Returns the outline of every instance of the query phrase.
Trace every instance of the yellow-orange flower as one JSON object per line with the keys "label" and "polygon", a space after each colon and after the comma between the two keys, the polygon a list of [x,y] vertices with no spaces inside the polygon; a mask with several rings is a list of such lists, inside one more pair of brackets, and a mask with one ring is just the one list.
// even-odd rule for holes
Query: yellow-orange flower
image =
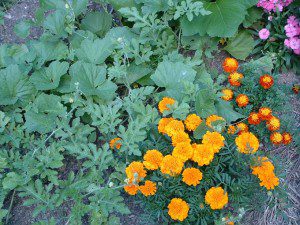
{"label": "yellow-orange flower", "polygon": [[130,182],[136,181],[134,182],[139,182],[141,179],[146,177],[146,173],[147,173],[144,167],[143,163],[135,161],[134,161],[130,164],[129,164],[125,170],[127,176]]}
{"label": "yellow-orange flower", "polygon": [[279,133],[279,132],[275,132],[271,134],[270,139],[273,144],[278,145],[282,143],[283,142],[283,138],[282,134]]}
{"label": "yellow-orange flower", "polygon": [[269,108],[265,107],[261,107],[259,110],[259,115],[262,121],[263,120],[269,120],[272,116],[272,110]]}
{"label": "yellow-orange flower", "polygon": [[271,131],[275,131],[280,129],[280,121],[277,117],[273,116],[267,121],[267,128]]}
{"label": "yellow-orange flower", "polygon": [[222,92],[223,94],[222,99],[226,101],[229,101],[233,99],[234,93],[231,89],[223,89]]}
{"label": "yellow-orange flower", "polygon": [[236,132],[236,127],[234,125],[230,125],[228,128],[227,133],[230,134],[235,134]]}
{"label": "yellow-orange flower", "polygon": [[233,58],[226,58],[223,63],[223,68],[225,72],[230,73],[237,71],[239,65],[237,60]]}
{"label": "yellow-orange flower", "polygon": [[166,130],[165,129],[168,124],[175,119],[171,117],[172,118],[161,118],[158,124],[158,131],[163,134],[166,134]]}
{"label": "yellow-orange flower", "polygon": [[252,112],[251,112],[248,119],[249,124],[253,125],[257,125],[260,124],[261,121],[258,113]]}
{"label": "yellow-orange flower", "polygon": [[144,185],[141,185],[140,184],[139,189],[143,195],[147,197],[155,194],[157,190],[156,183],[148,180],[146,181],[145,181]]}
{"label": "yellow-orange flower", "polygon": [[239,87],[241,85],[241,81],[244,77],[243,74],[237,72],[233,72],[235,73],[231,73],[228,77],[228,80],[231,86]]}
{"label": "yellow-orange flower", "polygon": [[191,159],[193,155],[193,151],[194,151],[190,143],[181,142],[180,144],[179,142],[173,150],[172,155],[177,158],[181,160],[182,162],[186,162],[187,160]]}
{"label": "yellow-orange flower", "polygon": [[268,89],[272,87],[274,83],[274,81],[273,77],[267,74],[266,74],[262,76],[261,75],[259,82],[261,86],[265,89]]}
{"label": "yellow-orange flower", "polygon": [[234,225],[234,222],[232,221],[230,221],[225,224],[229,225]]}
{"label": "yellow-orange flower", "polygon": [[273,189],[277,186],[279,185],[279,180],[274,173],[269,173],[271,174],[265,173],[267,174],[261,174],[260,178],[261,182],[260,181],[260,186],[264,186],[265,187],[269,190]]}
{"label": "yellow-orange flower", "polygon": [[202,143],[206,145],[213,150],[214,153],[218,153],[219,152],[221,148],[225,146],[225,142],[224,144],[225,139],[221,134],[217,132],[213,132],[207,131],[203,136]]}
{"label": "yellow-orange flower", "polygon": [[213,160],[214,156],[214,152],[212,148],[210,148],[210,146],[202,144],[193,144],[192,146],[194,150],[194,153],[192,159],[194,162],[198,163],[199,166],[208,165],[209,165],[212,160]]}
{"label": "yellow-orange flower", "polygon": [[249,99],[247,95],[243,94],[239,94],[236,99],[236,102],[239,107],[244,107],[248,105],[249,101]]}
{"label": "yellow-orange flower", "polygon": [[191,186],[191,185],[196,186],[200,183],[200,180],[202,180],[202,173],[199,169],[195,168],[187,168],[183,171],[182,176],[182,181],[188,185]]}
{"label": "yellow-orange flower", "polygon": [[225,121],[225,120],[224,118],[213,114],[214,115],[209,115],[211,116],[207,117],[206,121],[206,125],[211,128],[213,128],[214,122],[219,121]]}
{"label": "yellow-orange flower", "polygon": [[151,150],[148,150],[144,156],[144,158],[143,156],[144,161],[143,163],[146,168],[146,169],[151,170],[155,170],[159,168],[163,158],[163,154],[157,150],[155,149]]}
{"label": "yellow-orange flower", "polygon": [[174,119],[168,123],[165,128],[165,131],[167,135],[171,137],[175,134],[180,131],[184,131],[184,125],[182,121],[176,120]]}
{"label": "yellow-orange flower", "polygon": [[287,145],[291,143],[293,139],[292,140],[292,135],[289,133],[286,132],[282,134],[283,138],[283,144]]}
{"label": "yellow-orange flower", "polygon": [[174,220],[184,221],[187,218],[189,210],[189,205],[183,200],[179,198],[173,198],[169,204],[168,207],[168,213],[170,217]]}
{"label": "yellow-orange flower", "polygon": [[161,171],[163,174],[167,174],[171,176],[174,176],[180,174],[182,170],[184,163],[182,161],[175,157],[171,155],[166,155],[163,159],[161,165]]}
{"label": "yellow-orange flower", "polygon": [[200,124],[201,124],[202,120],[200,117],[195,114],[191,114],[189,115],[188,115],[184,122],[187,130],[190,131],[195,131]]}
{"label": "yellow-orange flower", "polygon": [[255,165],[250,168],[254,171],[252,171],[252,174],[259,176],[261,174],[266,173],[270,173],[274,171],[274,166],[270,160],[266,157],[258,157],[256,163],[255,161]]}
{"label": "yellow-orange flower", "polygon": [[136,195],[138,193],[139,187],[140,186],[131,183],[131,184],[126,185],[124,186],[124,190],[130,195]]}
{"label": "yellow-orange flower", "polygon": [[175,100],[173,98],[165,97],[159,102],[158,107],[158,108],[161,114],[162,113],[165,111],[171,110],[170,109],[169,107],[175,103]]}
{"label": "yellow-orange flower", "polygon": [[206,192],[205,197],[205,201],[209,206],[210,204],[211,209],[215,210],[218,209],[222,209],[228,202],[228,193],[224,191],[222,187],[212,187]]}
{"label": "yellow-orange flower", "polygon": [[236,136],[235,142],[238,148],[239,152],[247,154],[252,154],[256,152],[258,150],[259,146],[259,141],[258,139],[253,133],[249,132],[244,132],[237,137]]}
{"label": "yellow-orange flower", "polygon": [[247,124],[243,123],[238,123],[240,124],[237,124],[238,133],[239,135],[245,132],[248,132],[249,128],[248,128]]}
{"label": "yellow-orange flower", "polygon": [[183,131],[180,131],[176,133],[172,136],[172,144],[175,148],[177,145],[178,144],[183,142],[186,143],[190,143],[191,141],[189,135]]}
{"label": "yellow-orange flower", "polygon": [[115,149],[120,149],[122,145],[121,140],[121,138],[117,138],[119,137],[112,139],[109,144],[110,148],[112,149],[117,148]]}

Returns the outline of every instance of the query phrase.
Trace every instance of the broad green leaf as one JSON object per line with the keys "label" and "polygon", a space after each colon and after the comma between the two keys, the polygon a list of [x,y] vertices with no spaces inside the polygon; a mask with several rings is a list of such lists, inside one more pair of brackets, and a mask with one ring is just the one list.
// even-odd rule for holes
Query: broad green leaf
{"label": "broad green leaf", "polygon": [[111,41],[109,39],[105,38],[106,39],[97,39],[93,41],[91,40],[86,39],[81,43],[81,47],[75,51],[78,58],[78,59],[89,63],[98,64],[103,64],[107,57],[109,57],[113,50],[113,45]]}
{"label": "broad green leaf", "polygon": [[213,87],[213,80],[210,74],[206,71],[205,66],[200,66],[202,67],[198,67],[197,72],[196,80],[201,83],[208,87]]}
{"label": "broad green leaf", "polygon": [[53,61],[49,66],[50,67],[45,67],[41,69],[34,72],[30,78],[31,81],[35,86],[37,90],[49,90],[57,88],[59,85],[60,80],[61,76],[62,76],[67,73],[69,66],[70,65],[66,62]]}
{"label": "broad green leaf", "polygon": [[23,179],[21,175],[17,174],[14,172],[9,172],[9,174],[8,172],[2,182],[3,189],[7,189],[12,190],[16,188],[17,186],[22,184],[23,183]]}
{"label": "broad green leaf", "polygon": [[244,118],[245,116],[235,111],[234,111],[233,107],[230,103],[230,102],[219,99],[219,101],[218,99],[215,105],[216,107],[217,115],[218,115],[222,117],[229,123],[233,122],[241,118]]}
{"label": "broad green leaf", "polygon": [[274,67],[274,65],[271,57],[267,56],[265,56],[256,60],[252,60],[245,64],[241,65],[241,72],[245,73],[249,73],[254,75],[255,76],[259,76],[264,73],[271,74]]}
{"label": "broad green leaf", "polygon": [[[123,7],[135,7],[136,5],[135,0],[107,0],[108,3],[111,4],[116,11]],[[98,0],[96,1],[99,1],[100,4],[100,1]]]}
{"label": "broad green leaf", "polygon": [[22,20],[22,21],[16,24],[14,28],[14,32],[20,37],[24,39],[25,38],[30,35],[31,22],[28,20]]}
{"label": "broad green leaf", "polygon": [[104,11],[100,12],[96,11],[98,12],[92,12],[88,13],[82,21],[81,25],[81,29],[91,31],[91,32],[96,34],[101,37],[102,37],[108,32],[112,25],[112,16]]}
{"label": "broad green leaf", "polygon": [[85,12],[87,9],[88,4],[88,0],[72,0],[71,3],[72,9],[73,9],[76,16],[80,15],[80,14]]}
{"label": "broad green leaf", "polygon": [[206,89],[201,89],[197,94],[195,102],[195,106],[197,114],[201,117],[205,118],[213,114],[216,114],[216,110],[215,105],[216,94],[214,93],[213,89],[205,88]]}
{"label": "broad green leaf", "polygon": [[263,10],[259,8],[255,7],[253,7],[249,9],[245,18],[244,23],[243,21],[243,26],[246,28],[250,27],[251,25],[261,18],[262,14],[263,14]]}
{"label": "broad green leaf", "polygon": [[223,49],[230,53],[233,57],[241,60],[245,60],[251,53],[254,48],[255,44],[251,34],[249,32],[245,31],[241,31],[234,37],[230,39],[229,40],[227,46]]}
{"label": "broad green leaf", "polygon": [[29,77],[25,74],[22,73],[17,65],[11,65],[7,67],[7,68],[0,71],[0,105],[10,105],[15,104],[19,101],[21,104],[25,104],[32,98],[36,91],[34,87],[29,80]]}
{"label": "broad green leaf", "polygon": [[135,0],[136,3],[143,4],[142,9],[143,13],[146,14],[156,13],[162,11],[167,11],[169,7],[168,2],[168,0]]}
{"label": "broad green leaf", "polygon": [[122,78],[117,79],[117,83],[130,84],[131,84],[137,81],[147,75],[153,70],[145,65],[138,65],[132,64],[127,68],[127,72],[125,77],[120,77]]}
{"label": "broad green leaf", "polygon": [[65,17],[66,15],[64,11],[61,10],[57,10],[53,13],[49,14],[44,22],[44,27],[45,29],[51,31],[49,32],[55,35],[64,36],[68,35],[67,34],[67,32],[65,30]]}
{"label": "broad green leaf", "polygon": [[208,131],[213,131],[213,129],[212,129],[206,125],[204,121],[197,127],[197,129],[193,132],[194,138],[198,139],[202,139],[203,135]]}
{"label": "broad green leaf", "polygon": [[106,35],[105,38],[110,40],[111,42],[115,42],[121,39],[126,43],[129,42],[127,43],[131,42],[132,39],[137,38],[137,35],[131,31],[128,27],[113,27],[115,28],[111,28]]}

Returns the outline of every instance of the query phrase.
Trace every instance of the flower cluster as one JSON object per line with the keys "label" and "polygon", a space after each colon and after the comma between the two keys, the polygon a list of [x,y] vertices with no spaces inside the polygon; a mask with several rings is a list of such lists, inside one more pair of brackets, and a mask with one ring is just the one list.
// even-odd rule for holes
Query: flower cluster
{"label": "flower cluster", "polygon": [[300,55],[300,21],[294,16],[290,16],[287,21],[287,23],[285,27],[284,28],[287,38],[288,37],[284,42],[285,46],[291,49],[292,49],[295,54]]}
{"label": "flower cluster", "polygon": [[265,11],[270,12],[276,12],[277,10],[281,12],[284,8],[293,2],[293,0],[259,0],[259,2],[257,4],[258,7],[262,7]]}

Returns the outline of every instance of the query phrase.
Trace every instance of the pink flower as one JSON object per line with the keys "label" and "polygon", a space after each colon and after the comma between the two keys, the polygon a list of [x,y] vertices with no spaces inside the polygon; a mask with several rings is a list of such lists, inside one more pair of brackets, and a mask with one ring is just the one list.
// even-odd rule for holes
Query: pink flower
{"label": "pink flower", "polygon": [[257,5],[258,7],[262,7],[265,11],[269,12],[273,11],[274,12],[278,11],[277,10],[281,12],[284,8],[293,2],[293,0],[259,0],[258,4]]}
{"label": "pink flower", "polygon": [[262,29],[259,31],[259,35],[260,39],[264,40],[268,39],[268,38],[270,34],[269,30],[265,28],[263,29]]}
{"label": "pink flower", "polygon": [[273,20],[273,16],[268,16],[268,20],[271,21]]}

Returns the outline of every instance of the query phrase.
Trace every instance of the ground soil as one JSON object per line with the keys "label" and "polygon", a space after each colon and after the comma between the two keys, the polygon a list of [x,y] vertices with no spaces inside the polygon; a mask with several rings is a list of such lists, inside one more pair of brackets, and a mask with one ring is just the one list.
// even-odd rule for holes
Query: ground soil
{"label": "ground soil", "polygon": [[[38,27],[32,28],[30,36],[25,40],[16,36],[13,30],[16,23],[24,19],[34,19],[35,10],[38,8],[38,0],[20,0],[6,12],[4,26],[0,26],[0,43],[23,43],[28,39],[37,39],[42,34],[42,30]],[[300,212],[300,195],[298,191],[300,188],[300,181],[299,183],[300,174],[299,170],[300,166],[300,161],[297,149],[283,147],[285,148],[280,148],[274,149],[274,153],[286,160],[288,158],[292,165],[289,169],[289,174],[290,174],[284,182],[288,185],[289,197],[293,204],[292,206],[285,209],[290,218],[290,224],[298,224]],[[34,210],[34,206],[30,207],[21,206],[24,200],[16,196],[14,200],[12,209],[10,214],[9,225],[28,225],[43,219],[49,219],[52,217],[56,218],[60,220],[59,224],[67,224],[67,219],[72,203],[65,204],[56,210],[52,212],[41,213],[37,218],[33,218],[32,214]],[[273,209],[266,208],[265,213],[261,214],[258,214],[254,212],[249,214],[246,219],[244,224],[255,224],[278,225],[282,225],[284,224],[280,218],[275,217]],[[139,220],[140,216],[144,211],[129,198],[128,197],[125,201],[131,210],[131,214],[127,216],[122,216],[121,219],[122,224],[127,225],[134,225],[145,224]],[[293,113],[295,116],[295,123],[294,125],[300,128],[300,105],[299,96],[293,95],[291,91],[291,103],[293,107]],[[291,87],[296,83],[300,83],[299,77],[292,73],[281,74],[279,81],[280,83],[285,84]],[[210,62],[211,67],[216,68],[220,73],[221,69],[221,63],[224,57],[224,53],[220,52],[214,60]],[[86,224],[88,222],[82,221]]]}

